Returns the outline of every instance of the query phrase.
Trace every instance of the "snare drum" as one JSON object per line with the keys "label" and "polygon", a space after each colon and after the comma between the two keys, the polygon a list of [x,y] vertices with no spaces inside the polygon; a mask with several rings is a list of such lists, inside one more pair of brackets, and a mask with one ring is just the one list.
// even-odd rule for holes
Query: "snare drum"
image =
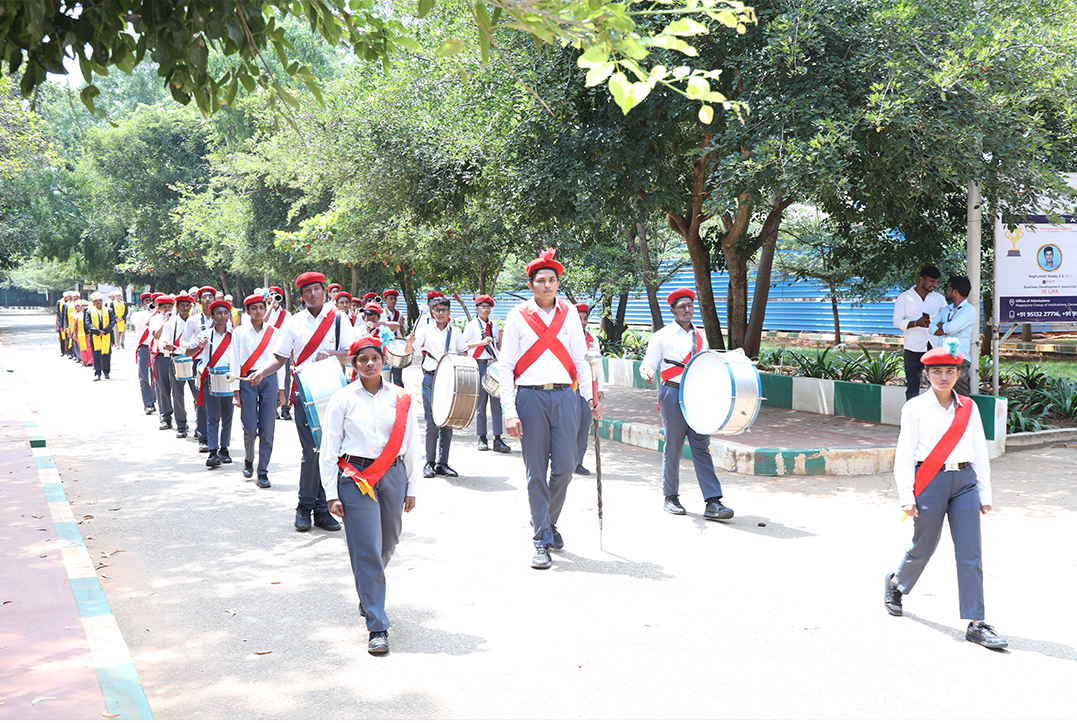
{"label": "snare drum", "polygon": [[233,393],[232,384],[225,379],[225,375],[230,374],[231,370],[229,366],[223,365],[222,366],[212,367],[208,369],[209,395],[216,397],[232,397]]}
{"label": "snare drum", "polygon": [[439,361],[434,376],[431,393],[431,410],[435,426],[462,429],[470,425],[477,410],[480,382],[477,361],[469,355],[461,356],[446,353]]}
{"label": "snare drum", "polygon": [[484,389],[491,397],[500,398],[500,388],[498,366],[497,361],[490,361],[487,366],[486,371],[482,381],[482,385]]}
{"label": "snare drum", "polygon": [[322,436],[322,429],[329,400],[332,394],[344,387],[347,383],[339,362],[334,356],[323,360],[311,363],[296,371],[298,394],[311,430],[315,445],[320,448]]}
{"label": "snare drum", "polygon": [[748,357],[737,351],[725,352],[709,350],[700,353],[690,359],[683,372],[679,392],[680,407],[687,423],[696,433],[730,435],[744,432],[755,422],[761,403],[761,381],[756,367]]}
{"label": "snare drum", "polygon": [[395,339],[384,346],[385,358],[389,365],[394,368],[401,369],[407,368],[411,365],[413,358],[413,353],[406,353],[406,340],[402,339]]}
{"label": "snare drum", "polygon": [[194,359],[188,356],[178,356],[173,358],[173,367],[176,380],[182,382],[190,381],[194,380]]}

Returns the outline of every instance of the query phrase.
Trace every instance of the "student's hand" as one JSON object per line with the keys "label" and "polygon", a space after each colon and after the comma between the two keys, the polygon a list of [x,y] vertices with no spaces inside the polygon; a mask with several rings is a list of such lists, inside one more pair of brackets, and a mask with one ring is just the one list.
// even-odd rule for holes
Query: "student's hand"
{"label": "student's hand", "polygon": [[415,507],[415,496],[407,496],[405,499],[404,512],[408,512],[412,511]]}
{"label": "student's hand", "polygon": [[[335,516],[342,518],[344,517],[344,507],[339,499],[335,499],[328,502],[328,511]],[[415,498],[408,498],[413,500]]]}
{"label": "student's hand", "polygon": [[984,515],[992,511],[992,506],[990,505],[981,505],[980,508],[981,513]]}
{"label": "student's hand", "polygon": [[506,433],[510,436],[515,438],[522,439],[523,435],[521,420],[517,417],[508,419],[505,422]]}
{"label": "student's hand", "polygon": [[314,361],[320,361],[329,358],[330,354],[326,351],[320,350],[315,354]]}
{"label": "student's hand", "polygon": [[241,408],[241,397],[239,391],[235,391],[233,395],[233,403],[236,408]]}
{"label": "student's hand", "polygon": [[278,408],[284,406],[286,398],[285,390],[281,389],[278,393],[277,404]]}
{"label": "student's hand", "polygon": [[910,517],[914,518],[918,517],[918,507],[914,504],[912,505],[907,505],[902,507],[903,511]]}
{"label": "student's hand", "polygon": [[591,408],[592,417],[596,420],[602,420],[603,406],[599,400],[596,404],[595,400],[591,400],[590,404]]}

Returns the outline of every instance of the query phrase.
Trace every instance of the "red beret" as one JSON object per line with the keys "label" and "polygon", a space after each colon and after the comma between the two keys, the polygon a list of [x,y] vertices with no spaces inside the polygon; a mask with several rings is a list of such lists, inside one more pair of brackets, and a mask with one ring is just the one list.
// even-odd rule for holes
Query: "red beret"
{"label": "red beret", "polygon": [[577,303],[575,306],[578,312],[582,313],[589,314],[591,308],[585,303]]}
{"label": "red beret", "polygon": [[324,274],[316,272],[306,272],[299,275],[296,281],[296,285],[299,290],[302,290],[305,286],[316,283],[324,284],[325,278]]}
{"label": "red beret", "polygon": [[931,349],[921,357],[921,364],[925,366],[960,366],[964,359],[959,350],[960,342],[956,339],[952,337],[943,339],[942,345]]}
{"label": "red beret", "polygon": [[174,297],[166,294],[160,294],[154,299],[155,303],[159,306],[168,304],[172,306],[175,302]]}
{"label": "red beret", "polygon": [[233,306],[227,301],[223,299],[217,299],[210,303],[209,308],[211,314],[215,309],[220,307],[224,308],[230,312]]}
{"label": "red beret", "polygon": [[345,298],[349,300],[353,298],[349,292],[341,291],[334,296],[334,301],[338,300],[341,298]]}
{"label": "red beret", "polygon": [[211,286],[203,286],[198,289],[197,294],[199,298],[207,292],[211,294],[216,295],[216,289]]}
{"label": "red beret", "polygon": [[159,297],[164,295],[164,293],[162,292],[154,292],[150,294],[151,298],[155,300]]}
{"label": "red beret", "polygon": [[269,291],[279,293],[282,297],[284,293],[284,291],[282,288],[277,286],[269,287]]}
{"label": "red beret", "polygon": [[327,290],[331,290],[335,289],[339,290],[342,289],[342,285],[334,282],[328,285]]}
{"label": "red beret", "polygon": [[194,297],[187,293],[179,293],[175,298],[176,303],[183,302],[187,302],[194,303],[195,301]]}
{"label": "red beret", "polygon": [[564,270],[562,264],[554,260],[556,250],[552,248],[547,248],[540,256],[529,263],[526,268],[526,273],[529,280],[535,272],[544,269],[550,269],[554,271],[558,277],[562,275]]}
{"label": "red beret", "polygon": [[361,350],[368,347],[376,349],[380,355],[384,355],[381,342],[378,337],[371,335],[367,335],[357,339],[350,344],[348,351],[349,357],[353,357]]}
{"label": "red beret", "polygon": [[444,297],[443,293],[439,291],[434,290],[427,293],[427,299],[428,302],[434,298]]}
{"label": "red beret", "polygon": [[364,302],[369,300],[376,299],[379,295],[375,292],[367,292],[362,298]]}
{"label": "red beret", "polygon": [[383,297],[387,297],[391,295],[399,297],[400,296],[400,292],[394,289],[385,289],[382,294]]}
{"label": "red beret", "polygon": [[481,294],[475,297],[475,302],[476,306],[485,303],[494,306],[494,302],[493,298],[489,295]]}
{"label": "red beret", "polygon": [[140,296],[140,301],[144,300],[148,298],[151,299],[153,298],[153,294],[149,292],[143,292]]}
{"label": "red beret", "polygon": [[261,294],[251,294],[244,299],[244,309],[255,303],[265,303],[266,301],[265,296]]}
{"label": "red beret", "polygon": [[382,307],[376,304],[372,303],[364,307],[364,312],[373,312],[377,313],[379,317],[384,311]]}
{"label": "red beret", "polygon": [[694,302],[696,298],[696,294],[693,290],[686,288],[679,288],[670,293],[667,298],[667,303],[672,307],[679,298],[689,298]]}

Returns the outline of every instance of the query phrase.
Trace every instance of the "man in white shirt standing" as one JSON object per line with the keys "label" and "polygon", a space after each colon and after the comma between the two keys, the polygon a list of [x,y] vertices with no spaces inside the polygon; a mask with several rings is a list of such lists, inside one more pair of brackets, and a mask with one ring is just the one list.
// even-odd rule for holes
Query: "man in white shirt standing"
{"label": "man in white shirt standing", "polygon": [[667,299],[674,317],[674,323],[665,326],[651,337],[639,373],[649,383],[654,383],[656,370],[660,375],[659,406],[663,422],[664,438],[662,479],[665,511],[675,515],[685,515],[686,511],[679,501],[679,467],[685,438],[689,443],[696,476],[705,501],[704,518],[711,520],[729,520],[735,513],[722,503],[723,492],[709,451],[710,435],[699,433],[689,427],[680,407],[680,386],[684,368],[690,359],[707,348],[705,336],[693,324],[695,292],[685,287],[672,292]]}
{"label": "man in white shirt standing", "polygon": [[966,301],[971,291],[971,282],[967,276],[951,276],[946,290],[947,298],[952,302],[934,317],[931,323],[931,330],[934,337],[953,337],[958,340],[963,359],[960,365],[961,374],[954,387],[955,392],[966,396],[972,393],[970,376],[971,360],[971,338],[976,325],[976,310]]}
{"label": "man in white shirt standing", "polygon": [[136,341],[136,362],[138,366],[138,377],[145,414],[151,414],[156,410],[155,398],[150,369],[150,335],[149,324],[154,312],[149,309],[152,303],[152,294],[144,291],[139,298],[143,309],[133,314],[131,320],[134,330]]}
{"label": "man in white shirt standing", "polygon": [[[158,341],[158,345],[162,352],[175,357],[185,356],[184,336],[187,332],[187,323],[195,298],[184,291],[175,297],[175,312],[163,326]],[[188,422],[185,404],[185,387],[190,389],[193,400],[197,397],[193,381],[181,381],[176,378],[175,363],[174,358],[171,370],[171,403],[176,423],[176,438],[186,438],[188,434]],[[204,407],[195,407],[203,411],[199,417],[201,425],[197,433],[205,436],[205,422]]]}
{"label": "man in white shirt standing", "polygon": [[554,259],[555,249],[549,248],[527,265],[528,285],[534,296],[513,308],[506,317],[499,363],[501,395],[508,434],[521,440],[527,483],[535,552],[530,564],[533,569],[548,569],[552,564],[550,550],[562,550],[565,542],[556,527],[576,464],[579,410],[574,383],[591,406],[593,419],[601,419],[602,406],[593,396],[591,369],[587,361],[584,335],[577,311],[566,300],[556,298],[564,266]]}
{"label": "man in white shirt standing", "polygon": [[476,421],[476,428],[479,439],[477,448],[481,451],[488,451],[490,447],[487,437],[487,405],[490,409],[494,436],[493,449],[498,452],[506,453],[512,450],[502,439],[503,424],[500,399],[491,397],[481,383],[487,373],[492,362],[496,364],[494,354],[489,347],[500,350],[501,330],[489,319],[495,302],[490,295],[481,294],[475,298],[476,316],[464,326],[463,336],[478,363],[480,384]]}
{"label": "man in white shirt standing", "polygon": [[437,428],[432,415],[432,397],[433,379],[439,360],[446,354],[462,354],[469,348],[463,337],[451,324],[449,318],[449,300],[442,296],[432,298],[430,305],[431,317],[435,323],[420,325],[408,336],[405,353],[411,353],[416,349],[421,350],[423,375],[422,395],[426,425],[426,462],[423,472],[424,477],[429,478],[438,475],[454,478],[459,475],[448,463],[453,431],[451,427]]}
{"label": "man in white shirt standing", "polygon": [[945,299],[935,291],[942,274],[935,266],[926,266],[921,269],[919,280],[916,285],[899,295],[895,301],[893,323],[904,334],[904,365],[907,382],[906,399],[911,399],[919,395],[923,367],[919,360],[930,347],[931,332],[929,328],[931,321],[946,304]]}
{"label": "man in white shirt standing", "polygon": [[256,386],[244,380],[252,373],[270,365],[274,360],[274,337],[278,332],[276,328],[265,323],[266,309],[265,297],[259,293],[245,297],[244,304],[249,322],[233,329],[234,354],[232,358],[232,374],[239,378],[239,388],[235,393],[235,402],[240,408],[241,425],[244,433],[244,459],[243,476],[249,480],[254,474],[254,442],[259,441],[257,477],[258,488],[269,488],[268,467],[272,453],[277,407],[279,403],[278,374],[269,374]]}

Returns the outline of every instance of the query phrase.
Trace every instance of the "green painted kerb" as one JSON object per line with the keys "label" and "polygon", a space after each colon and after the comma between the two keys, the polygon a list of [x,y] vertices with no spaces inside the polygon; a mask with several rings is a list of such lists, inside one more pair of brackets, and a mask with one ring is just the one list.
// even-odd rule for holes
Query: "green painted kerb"
{"label": "green painted kerb", "polygon": [[841,416],[877,423],[881,422],[881,386],[856,382],[834,381],[834,415]]}
{"label": "green painted kerb", "polygon": [[760,373],[761,393],[764,398],[762,405],[784,409],[792,409],[793,387],[793,376]]}
{"label": "green painted kerb", "polygon": [[826,461],[822,450],[816,449],[765,449],[761,448],[754,451],[754,465],[753,474],[758,475],[791,475],[796,474],[796,462],[798,457],[804,456],[804,475],[821,475],[826,473]]}

